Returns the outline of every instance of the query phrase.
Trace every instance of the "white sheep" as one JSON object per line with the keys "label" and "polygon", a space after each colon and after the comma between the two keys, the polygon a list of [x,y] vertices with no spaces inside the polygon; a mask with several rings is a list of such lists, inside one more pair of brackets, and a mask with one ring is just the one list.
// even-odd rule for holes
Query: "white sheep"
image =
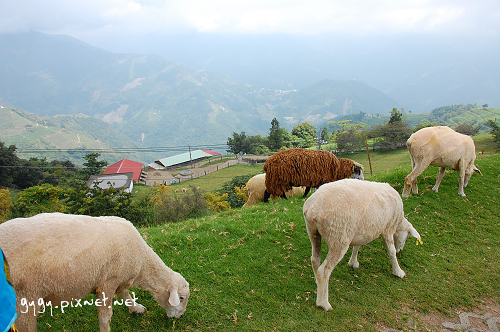
{"label": "white sheep", "polygon": [[404,197],[409,197],[411,188],[414,194],[418,194],[417,177],[430,165],[440,168],[436,183],[432,190],[437,193],[439,186],[445,174],[445,169],[450,168],[455,170],[459,170],[459,195],[465,196],[464,189],[473,173],[476,172],[482,175],[481,171],[473,164],[476,158],[474,142],[470,136],[459,133],[446,126],[437,126],[424,128],[411,135],[407,142],[407,146],[411,157],[412,165],[412,171],[405,179],[405,183],[402,195]]}
{"label": "white sheep", "polygon": [[[328,299],[329,278],[334,268],[341,260],[348,250],[349,246],[353,246],[352,254],[348,264],[354,268],[359,268],[357,257],[359,246],[364,245],[382,235],[392,266],[392,273],[402,279],[406,273],[401,269],[396,258],[396,254],[403,249],[408,233],[420,240],[420,236],[404,215],[403,204],[400,195],[389,184],[365,181],[354,179],[345,179],[334,182],[324,184],[308,198],[303,207],[303,212],[312,248],[311,260],[317,286],[317,306],[321,307],[328,311],[332,309]],[[321,265],[321,238],[323,236],[329,248],[327,256]]]}
{"label": "white sheep", "polygon": [[[261,173],[263,174],[258,174],[247,181],[246,186],[248,194],[248,199],[243,206],[247,206],[258,203],[263,201],[266,188],[265,187],[265,173]],[[291,187],[293,188],[285,193],[286,197],[291,197],[299,195],[304,195],[306,188],[302,186],[303,187]]]}
{"label": "white sheep", "polygon": [[[150,292],[159,305],[165,309],[168,317],[181,317],[185,312],[189,294],[189,284],[179,273],[172,271],[146,243],[134,226],[127,220],[116,217],[95,217],[57,213],[45,213],[28,218],[19,218],[10,220],[0,225],[0,245],[9,261],[11,274],[16,293],[18,318],[16,324],[20,331],[36,331],[36,313],[42,309],[40,299],[51,302],[53,308],[81,299],[90,293],[96,293],[96,304],[100,304],[98,308],[100,332],[110,331],[110,322],[112,314],[112,302],[115,294],[121,298],[131,313],[144,313],[145,307],[137,303],[129,294],[129,287],[139,287]],[[34,310],[29,310],[23,300],[34,301]]]}

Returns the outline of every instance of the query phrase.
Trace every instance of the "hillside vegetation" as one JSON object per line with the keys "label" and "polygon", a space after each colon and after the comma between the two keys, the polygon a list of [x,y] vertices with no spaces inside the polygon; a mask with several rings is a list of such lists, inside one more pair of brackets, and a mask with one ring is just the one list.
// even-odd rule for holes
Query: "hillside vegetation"
{"label": "hillside vegetation", "polygon": [[[326,312],[316,307],[316,286],[310,262],[311,249],[302,214],[303,199],[299,197],[286,200],[276,200],[201,218],[153,227],[140,229],[143,236],[168,266],[179,272],[191,283],[191,294],[186,314],[180,319],[166,319],[164,310],[157,305],[149,294],[139,289],[134,289],[138,301],[149,309],[143,316],[131,316],[125,307],[115,306],[111,329],[115,331],[323,331],[377,331],[376,327],[383,326],[408,331],[409,321],[413,322],[410,330],[430,330],[422,317],[431,313],[450,321],[459,311],[468,310],[498,298],[500,294],[500,253],[497,249],[500,244],[500,208],[497,203],[499,195],[500,155],[485,153],[479,156],[476,164],[485,176],[473,175],[466,190],[467,197],[458,196],[457,172],[447,172],[438,194],[431,191],[436,179],[437,169],[431,167],[420,176],[418,182],[421,193],[403,200],[406,216],[422,236],[424,244],[416,247],[414,240],[409,239],[398,259],[407,276],[402,280],[391,275],[390,263],[380,238],[362,247],[359,254],[360,268],[355,270],[346,265],[350,251],[333,271],[330,283],[330,300],[334,311]],[[68,307],[64,313],[57,309],[44,313],[38,323],[38,331],[95,331],[98,327],[96,306]],[[378,173],[369,179],[389,183],[401,193],[404,177],[410,172],[410,164]]]}

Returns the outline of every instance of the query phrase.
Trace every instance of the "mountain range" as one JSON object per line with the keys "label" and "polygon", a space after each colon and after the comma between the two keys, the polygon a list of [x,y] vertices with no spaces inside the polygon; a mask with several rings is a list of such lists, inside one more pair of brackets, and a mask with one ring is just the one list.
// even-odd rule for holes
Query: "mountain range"
{"label": "mountain range", "polygon": [[[282,126],[291,129],[294,125],[306,121],[318,127],[324,126],[328,121],[358,112],[387,115],[394,107],[404,107],[413,100],[430,102],[425,93],[432,89],[432,96],[446,90],[455,92],[463,90],[477,99],[469,102],[489,100],[490,90],[497,91],[498,83],[494,75],[482,78],[489,89],[478,83],[473,90],[465,83],[473,71],[448,64],[435,71],[417,81],[410,79],[404,80],[405,75],[413,78],[415,70],[409,68],[390,89],[390,93],[385,93],[359,80],[338,80],[324,79],[296,89],[292,84],[274,84],[270,81],[261,80],[262,84],[238,80],[216,71],[211,71],[208,63],[213,63],[215,68],[222,68],[219,57],[205,63],[206,70],[195,69],[166,56],[149,54],[119,54],[100,49],[65,35],[50,35],[32,31],[23,33],[0,35],[0,104],[19,115],[24,111],[43,118],[25,126],[32,130],[38,122],[59,123],[54,128],[63,128],[90,140],[76,140],[72,146],[82,148],[95,148],[97,140],[103,147],[140,149],[156,147],[178,147],[201,146],[223,152],[227,138],[234,132],[267,136],[271,121],[275,116]],[[428,82],[423,92],[416,95],[403,87],[414,84],[422,87],[422,82]],[[164,149],[161,158],[177,153]],[[152,158],[148,154],[136,156],[142,160]],[[233,63],[227,62],[227,68],[235,68]],[[255,54],[249,51],[249,59],[255,58]],[[443,89],[437,89],[435,84],[443,84]],[[5,127],[2,131],[1,140],[5,137]],[[476,74],[484,73],[483,67]],[[202,53],[201,48],[192,51]]]}

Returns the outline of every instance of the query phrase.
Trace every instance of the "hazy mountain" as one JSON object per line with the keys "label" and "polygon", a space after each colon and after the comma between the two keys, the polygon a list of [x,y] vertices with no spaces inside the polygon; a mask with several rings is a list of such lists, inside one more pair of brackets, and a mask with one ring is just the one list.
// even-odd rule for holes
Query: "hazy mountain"
{"label": "hazy mountain", "polygon": [[302,89],[324,79],[362,81],[401,102],[407,110],[414,112],[428,112],[443,105],[477,103],[500,107],[500,64],[497,60],[500,55],[500,44],[490,36],[480,38],[467,36],[433,35],[372,35],[365,37],[347,33],[297,36],[282,34],[259,35],[193,33],[181,35],[152,34],[145,38],[121,40],[105,45],[109,50],[127,52],[138,49],[142,52],[167,55],[197,69],[216,71],[247,83],[279,89]]}
{"label": "hazy mountain", "polygon": [[325,80],[299,90],[279,90],[243,83],[216,72],[196,70],[165,56],[128,54],[115,54],[96,48],[70,37],[47,35],[35,32],[0,36],[0,104],[45,116],[81,113],[107,122],[135,143],[144,147],[210,144],[223,145],[232,132],[244,131],[250,135],[267,135],[272,117],[277,117],[281,124],[290,128],[295,124],[306,120],[315,125],[337,116],[359,112],[387,114],[392,108],[402,105],[383,93],[359,81],[348,80],[342,81]]}

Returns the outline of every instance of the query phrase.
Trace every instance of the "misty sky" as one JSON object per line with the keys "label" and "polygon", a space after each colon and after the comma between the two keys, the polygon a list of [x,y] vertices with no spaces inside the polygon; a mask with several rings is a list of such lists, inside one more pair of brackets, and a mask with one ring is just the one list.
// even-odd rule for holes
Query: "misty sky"
{"label": "misty sky", "polygon": [[500,18],[500,0],[422,0],[418,1],[394,0],[356,0],[352,1],[310,0],[155,0],[1,0],[0,5],[0,33],[6,33],[33,30],[53,34],[66,34],[90,43],[101,43],[107,39],[126,35],[137,36],[150,34],[200,33],[265,34],[281,33],[299,35],[330,33],[373,34],[378,35],[411,33],[495,37],[499,36]]}

